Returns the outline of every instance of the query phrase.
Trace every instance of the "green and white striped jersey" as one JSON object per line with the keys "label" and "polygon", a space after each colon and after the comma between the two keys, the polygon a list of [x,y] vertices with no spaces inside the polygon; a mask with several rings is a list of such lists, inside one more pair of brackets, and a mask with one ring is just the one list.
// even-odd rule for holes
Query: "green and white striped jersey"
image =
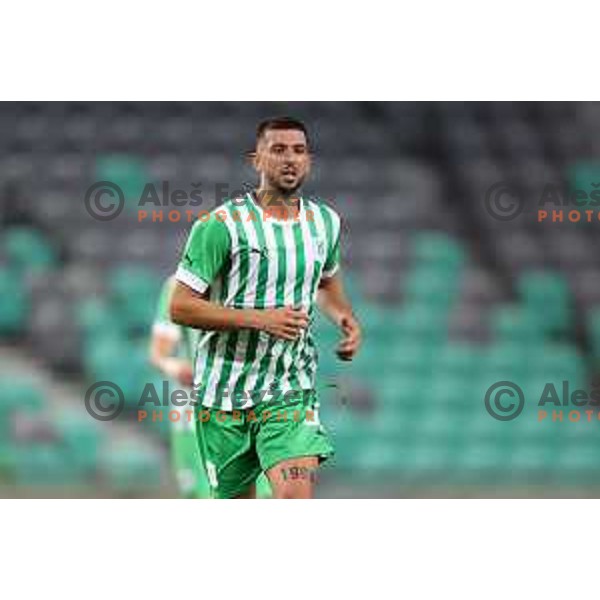
{"label": "green and white striped jersey", "polygon": [[204,407],[217,407],[227,411],[237,408],[247,408],[261,402],[291,399],[291,392],[314,390],[317,365],[317,352],[312,333],[316,297],[319,281],[335,274],[339,266],[340,218],[334,210],[322,203],[301,198],[296,220],[280,221],[271,216],[250,195],[227,201],[210,213],[210,217],[194,224],[176,274],[176,279],[200,293],[208,291],[210,300],[231,308],[279,308],[287,306],[308,311],[310,326],[294,341],[282,340],[265,332],[247,329],[226,332],[202,331],[199,336],[196,356],[194,386]]}

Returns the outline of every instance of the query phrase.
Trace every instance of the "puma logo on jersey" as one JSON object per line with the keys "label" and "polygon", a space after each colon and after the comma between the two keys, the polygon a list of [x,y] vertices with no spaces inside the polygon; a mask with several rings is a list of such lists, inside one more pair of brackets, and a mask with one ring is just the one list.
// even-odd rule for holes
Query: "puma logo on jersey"
{"label": "puma logo on jersey", "polygon": [[267,247],[252,247],[252,246],[248,248],[251,253],[260,254],[262,257],[269,258],[269,252]]}

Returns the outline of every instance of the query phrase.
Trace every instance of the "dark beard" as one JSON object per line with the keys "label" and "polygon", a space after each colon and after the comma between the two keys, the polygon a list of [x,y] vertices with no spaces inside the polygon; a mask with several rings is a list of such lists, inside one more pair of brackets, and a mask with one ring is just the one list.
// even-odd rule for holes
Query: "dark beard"
{"label": "dark beard", "polygon": [[[272,189],[268,192],[264,192],[264,197],[259,198],[260,201],[267,200],[271,206],[281,206],[285,204],[287,206],[295,206],[298,202],[286,202],[290,199],[298,196],[297,192],[300,190],[302,181],[300,181],[298,185],[291,188],[283,188],[273,182],[268,181],[269,185]],[[256,200],[257,198],[256,190],[253,194]]]}

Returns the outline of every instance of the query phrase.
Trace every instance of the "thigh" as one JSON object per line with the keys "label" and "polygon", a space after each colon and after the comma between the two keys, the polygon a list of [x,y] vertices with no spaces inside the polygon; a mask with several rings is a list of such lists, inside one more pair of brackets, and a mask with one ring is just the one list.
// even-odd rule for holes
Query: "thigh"
{"label": "thigh", "polygon": [[318,404],[307,407],[291,406],[279,411],[263,409],[261,416],[261,420],[257,436],[257,451],[262,468],[267,473],[275,497],[287,497],[288,493],[297,492],[304,498],[313,491],[316,469],[320,463],[333,455],[333,447],[325,430],[320,423],[318,415]]}
{"label": "thigh", "polygon": [[224,420],[221,411],[206,409],[201,409],[198,414],[197,428],[199,448],[210,485],[212,490],[213,497],[220,498],[254,497],[254,483],[261,470],[251,433],[246,423],[232,419],[229,412]]}
{"label": "thigh", "polygon": [[313,497],[316,480],[316,472],[319,465],[319,457],[315,456],[305,457],[293,458],[279,462],[267,471],[267,475],[271,484],[273,491],[273,497],[277,499],[309,499]]}

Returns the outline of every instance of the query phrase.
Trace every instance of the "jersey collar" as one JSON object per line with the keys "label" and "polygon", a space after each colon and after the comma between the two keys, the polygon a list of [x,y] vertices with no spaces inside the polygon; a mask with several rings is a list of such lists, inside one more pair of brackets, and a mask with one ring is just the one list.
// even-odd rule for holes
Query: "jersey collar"
{"label": "jersey collar", "polygon": [[[293,226],[293,225],[301,222],[305,215],[305,207],[306,201],[303,196],[299,196],[299,215],[298,219],[286,220],[280,220],[274,217],[268,219],[269,222],[282,226]],[[265,221],[265,211],[256,198],[254,191],[247,193],[247,197],[252,204],[263,217]]]}

